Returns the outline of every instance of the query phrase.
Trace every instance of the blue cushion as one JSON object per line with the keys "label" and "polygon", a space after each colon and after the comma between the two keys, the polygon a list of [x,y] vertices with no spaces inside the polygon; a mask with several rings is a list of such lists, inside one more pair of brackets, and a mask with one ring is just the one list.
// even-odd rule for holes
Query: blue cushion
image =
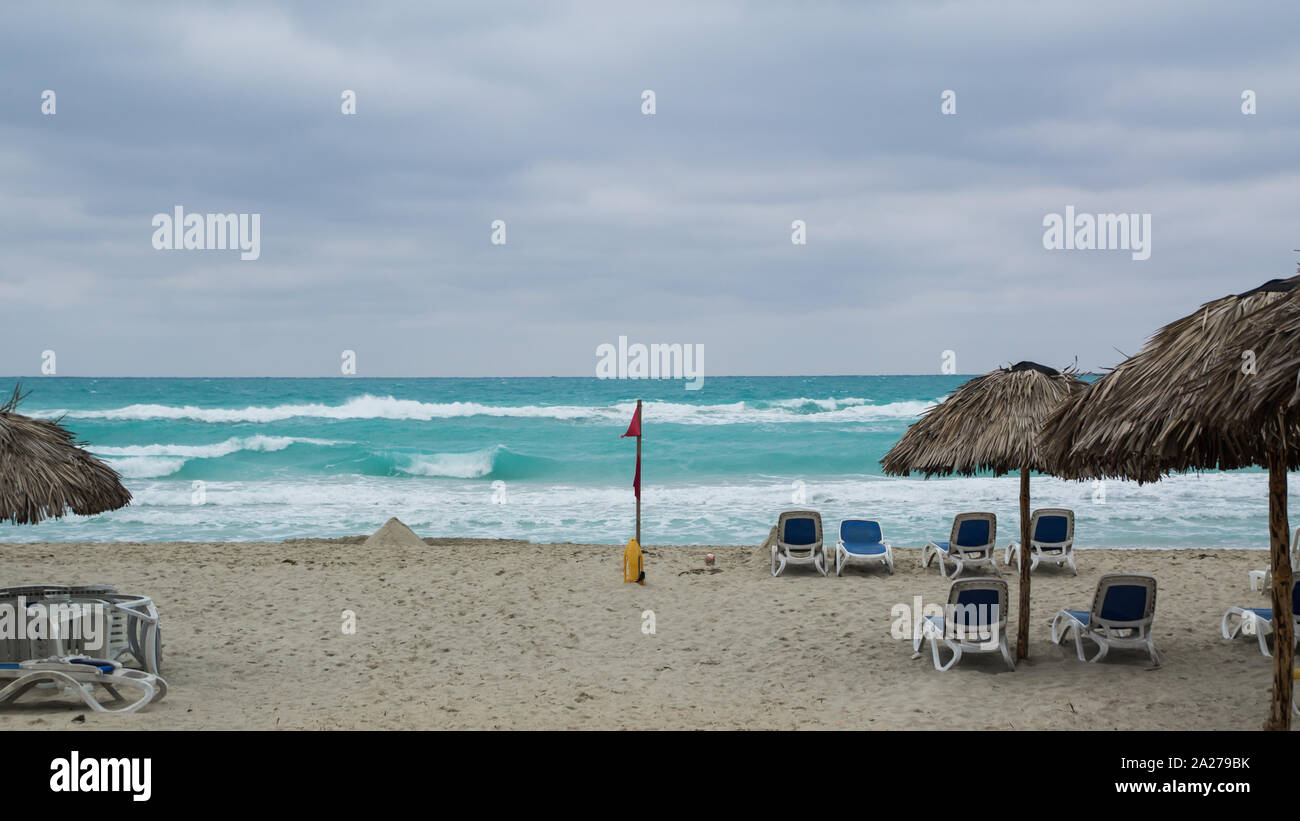
{"label": "blue cushion", "polygon": [[1148,589],[1141,585],[1113,585],[1107,589],[1101,608],[1100,617],[1105,620],[1123,622],[1139,621],[1144,617],[1147,601]]}
{"label": "blue cushion", "polygon": [[781,538],[784,543],[792,545],[812,545],[816,543],[816,522],[810,518],[790,518],[785,521],[785,531]]}
{"label": "blue cushion", "polygon": [[976,547],[983,546],[989,543],[989,528],[990,522],[986,519],[969,519],[963,521],[959,527],[956,541],[959,546],[966,547]]}
{"label": "blue cushion", "polygon": [[886,550],[885,546],[880,542],[870,543],[846,542],[843,543],[844,549],[849,553],[856,555],[877,555],[884,554]]}
{"label": "blue cushion", "polygon": [[1033,537],[1035,541],[1046,543],[1063,543],[1067,537],[1068,523],[1067,517],[1061,515],[1039,516],[1036,529]]}
{"label": "blue cushion", "polygon": [[114,671],[114,665],[110,662],[89,658],[71,658],[67,660],[71,663],[90,666],[98,668],[103,673],[110,673]]}
{"label": "blue cushion", "polygon": [[949,542],[945,541],[940,541],[938,542],[933,542],[932,544],[936,545],[939,549],[946,553],[949,552]]}
{"label": "blue cushion", "polygon": [[1253,613],[1257,617],[1266,621],[1272,621],[1272,608],[1243,608],[1245,611]]}
{"label": "blue cushion", "polygon": [[881,528],[877,522],[866,520],[846,520],[841,523],[840,537],[846,544],[850,542],[864,544],[878,543],[883,541]]}
{"label": "blue cushion", "polygon": [[0,669],[11,670],[21,669],[19,663],[5,662],[0,664]]}
{"label": "blue cushion", "polygon": [[1090,611],[1066,610],[1064,612],[1080,622],[1084,625],[1087,626],[1090,621]]}
{"label": "blue cushion", "polygon": [[[993,619],[993,608],[999,605],[999,590],[987,588],[969,588],[959,591],[955,604],[959,607],[954,611],[954,624],[963,625],[968,627],[996,624],[1006,613],[998,613],[998,619]],[[967,608],[973,605],[975,609],[974,615]]]}

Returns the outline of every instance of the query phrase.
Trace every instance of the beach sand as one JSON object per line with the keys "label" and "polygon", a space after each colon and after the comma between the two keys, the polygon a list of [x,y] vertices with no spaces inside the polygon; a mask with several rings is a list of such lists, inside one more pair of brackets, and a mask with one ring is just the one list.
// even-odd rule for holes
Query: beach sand
{"label": "beach sand", "polygon": [[[947,674],[934,670],[928,654],[913,661],[910,641],[891,638],[891,608],[919,596],[942,605],[948,585],[935,568],[920,570],[918,549],[898,549],[896,575],[856,568],[835,579],[798,566],[772,579],[764,547],[648,547],[646,586],[620,583],[622,547],[440,539],[375,544],[358,538],[275,543],[5,544],[3,583],[107,583],[155,597],[163,613],[165,700],[139,713],[106,717],[60,701],[0,710],[0,729],[345,729],[560,728],[939,729],[1258,729],[1266,717],[1272,668],[1252,637],[1223,641],[1218,624],[1228,605],[1268,606],[1268,598],[1248,589],[1247,570],[1267,566],[1266,552],[1219,550],[1151,551],[1079,550],[1080,576],[1045,568],[1034,574],[1031,659],[1010,673],[996,654],[968,658]],[[1115,651],[1100,665],[1078,662],[1073,647],[1050,644],[1050,620],[1059,608],[1087,609],[1099,574],[1117,571],[1153,573],[1160,581],[1154,634],[1163,665],[1153,670],[1139,651]],[[342,632],[344,609],[356,612],[356,634]],[[645,610],[655,613],[655,634],[642,633]],[[1003,570],[1010,584],[1015,624],[1016,576]],[[708,551],[719,557],[712,573],[703,562]]]}

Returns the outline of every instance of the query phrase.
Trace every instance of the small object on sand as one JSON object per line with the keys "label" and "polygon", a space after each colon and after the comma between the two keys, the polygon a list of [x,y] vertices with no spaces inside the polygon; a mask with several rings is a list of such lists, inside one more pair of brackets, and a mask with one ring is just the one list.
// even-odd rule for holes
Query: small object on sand
{"label": "small object on sand", "polygon": [[412,530],[398,519],[393,517],[362,543],[362,549],[369,552],[376,552],[384,550],[397,551],[424,551],[428,547]]}
{"label": "small object on sand", "polygon": [[705,557],[705,564],[709,566],[713,566],[715,562],[715,557],[713,553],[708,553]]}

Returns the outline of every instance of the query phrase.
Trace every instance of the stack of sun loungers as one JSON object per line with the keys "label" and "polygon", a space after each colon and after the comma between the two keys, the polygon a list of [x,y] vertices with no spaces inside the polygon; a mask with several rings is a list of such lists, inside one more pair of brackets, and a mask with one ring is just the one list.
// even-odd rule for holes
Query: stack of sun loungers
{"label": "stack of sun loungers", "polygon": [[0,661],[21,661],[52,656],[92,655],[117,662],[126,661],[152,674],[160,674],[162,653],[161,620],[157,606],[150,597],[121,593],[111,585],[31,585],[0,588],[0,601],[13,606],[89,605],[102,609],[105,621],[105,634],[99,647],[87,646],[85,638],[74,635],[55,637],[0,640]]}
{"label": "stack of sun loungers", "polygon": [[[105,712],[131,712],[157,701],[166,694],[166,681],[160,676],[162,657],[161,619],[156,604],[147,596],[124,594],[109,585],[32,585],[0,588],[0,603],[22,618],[39,614],[47,626],[35,634],[0,638],[0,705],[8,704],[33,691],[73,695],[93,710]],[[113,700],[105,704],[95,696],[106,693]],[[93,632],[85,618],[96,620]],[[64,622],[66,617],[83,623]],[[50,618],[59,612],[61,619]]]}

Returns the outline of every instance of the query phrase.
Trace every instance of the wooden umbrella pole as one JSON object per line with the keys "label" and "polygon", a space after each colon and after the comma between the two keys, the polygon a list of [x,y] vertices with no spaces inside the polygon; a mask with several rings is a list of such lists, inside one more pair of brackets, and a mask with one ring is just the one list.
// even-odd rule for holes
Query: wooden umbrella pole
{"label": "wooden umbrella pole", "polygon": [[1030,525],[1030,470],[1027,465],[1021,468],[1020,483],[1020,538],[1019,561],[1019,594],[1017,640],[1017,661],[1029,658],[1030,590],[1031,540]]}
{"label": "wooden umbrella pole", "polygon": [[1287,507],[1287,446],[1283,427],[1279,443],[1271,448],[1268,455],[1269,469],[1270,549],[1272,584],[1271,591],[1275,646],[1274,653],[1273,697],[1268,720],[1264,726],[1265,730],[1288,730],[1290,725],[1293,685],[1294,631],[1292,595],[1293,577],[1289,553],[1289,525]]}
{"label": "wooden umbrella pole", "polygon": [[[642,407],[642,400],[638,399],[637,404],[636,417],[640,423],[640,427],[636,438],[637,444],[637,461],[638,471],[640,470],[641,462],[642,440],[642,431],[644,427],[644,421],[641,415]],[[641,543],[641,497],[642,487],[638,487],[636,499],[636,539],[639,546]],[[643,476],[641,482],[643,487]]]}

